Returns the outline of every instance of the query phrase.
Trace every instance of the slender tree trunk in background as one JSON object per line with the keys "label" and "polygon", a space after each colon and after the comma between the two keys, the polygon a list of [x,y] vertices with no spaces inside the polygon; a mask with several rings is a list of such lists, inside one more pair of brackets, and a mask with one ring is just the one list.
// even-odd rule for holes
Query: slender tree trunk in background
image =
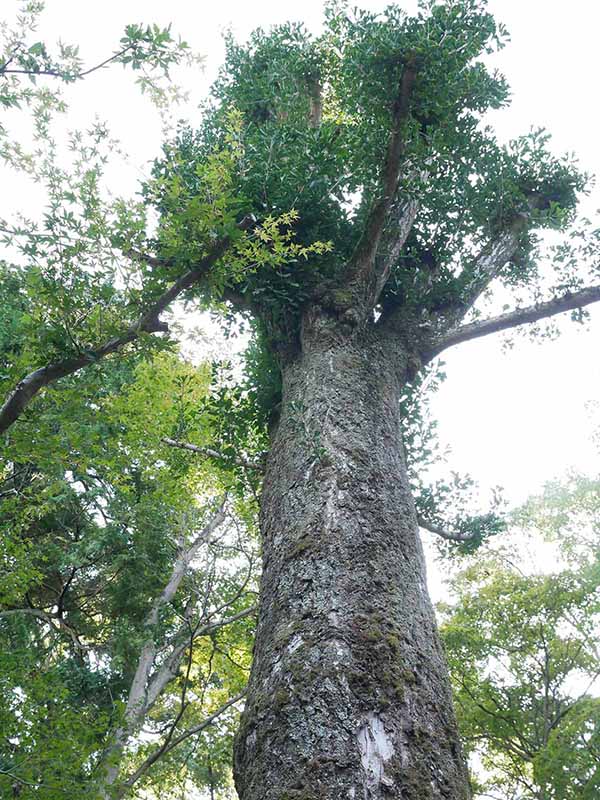
{"label": "slender tree trunk in background", "polygon": [[241,800],[464,800],[470,796],[452,705],[446,668],[425,583],[425,566],[400,438],[399,398],[407,360],[400,347],[370,338],[333,342],[314,322],[304,326],[302,353],[284,365],[282,413],[274,435],[262,499],[263,571],[260,614],[248,699],[236,742],[235,764],[236,784]]}

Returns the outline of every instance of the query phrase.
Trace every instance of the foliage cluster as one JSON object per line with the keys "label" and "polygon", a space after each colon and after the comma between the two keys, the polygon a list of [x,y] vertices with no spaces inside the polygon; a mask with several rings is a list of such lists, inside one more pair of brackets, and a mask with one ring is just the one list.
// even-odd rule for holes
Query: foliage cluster
{"label": "foliage cluster", "polygon": [[[572,476],[568,482],[547,487],[545,495],[533,499],[516,515],[510,541],[479,555],[454,579],[455,604],[442,606],[442,632],[450,665],[463,740],[474,765],[476,793],[508,800],[593,800],[600,787],[600,702],[598,685],[600,601],[600,564],[598,560],[599,481]],[[539,570],[544,561],[552,564],[544,571]],[[533,550],[527,559],[527,544]]]}
{"label": "foliage cluster", "polygon": [[[253,501],[245,501],[232,470],[165,446],[161,440],[184,426],[190,439],[200,445],[215,441],[209,417],[191,413],[208,398],[211,370],[189,367],[174,354],[166,352],[149,361],[133,357],[87,371],[85,382],[67,383],[34,423],[24,427],[4,452],[0,525],[3,542],[0,625],[2,631],[3,733],[1,782],[7,791],[16,779],[25,797],[97,796],[113,735],[120,725],[138,661],[148,635],[156,644],[159,664],[169,653],[169,641],[190,637],[171,683],[144,720],[145,738],[121,762],[123,775],[133,772],[161,743],[161,736],[177,721],[177,734],[206,717],[245,686],[252,624],[249,618],[195,639],[193,629],[245,611],[254,603]],[[149,778],[164,794],[189,780],[206,781],[206,763],[211,763],[213,789],[228,783],[228,755],[235,717],[231,712],[218,721],[219,738],[212,735],[171,754]],[[198,552],[173,600],[161,610],[156,626],[148,630],[149,613],[170,579],[176,559],[214,512],[214,499],[229,493],[230,522]]]}

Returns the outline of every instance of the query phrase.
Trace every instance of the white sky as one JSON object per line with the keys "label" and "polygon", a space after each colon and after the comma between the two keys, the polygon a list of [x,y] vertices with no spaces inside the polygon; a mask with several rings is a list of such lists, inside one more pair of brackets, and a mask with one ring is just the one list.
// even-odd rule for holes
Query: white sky
{"label": "white sky", "polygon": [[[588,332],[566,322],[561,340],[541,345],[519,339],[515,348],[503,354],[499,340],[487,339],[463,345],[445,354],[448,379],[433,403],[443,441],[452,446],[451,468],[476,475],[483,489],[500,484],[506,488],[508,500],[516,503],[571,467],[597,473],[600,459],[590,440],[593,424],[585,405],[600,398],[600,362],[597,343],[600,330],[600,308],[595,308]],[[490,10],[511,30],[512,42],[496,59],[513,89],[513,107],[496,114],[493,121],[503,139],[526,132],[531,125],[543,125],[553,132],[555,151],[576,151],[586,169],[600,174],[597,35],[600,21],[600,3],[588,0],[490,0]],[[169,24],[206,58],[205,74],[195,70],[180,76],[192,98],[184,113],[193,121],[198,104],[222,60],[221,31],[230,25],[241,39],[255,27],[293,19],[303,19],[310,28],[317,29],[321,16],[320,0],[245,3],[237,0],[209,3],[184,0],[93,0],[48,0],[40,37],[78,43],[86,63],[96,63],[115,47],[126,23],[142,21]],[[112,133],[122,139],[137,168],[115,174],[114,191],[125,194],[134,193],[136,179],[148,173],[148,163],[159,151],[161,136],[159,121],[146,100],[140,97],[130,77],[119,68],[91,76],[67,92],[72,127],[85,126],[95,113],[109,122]],[[16,203],[14,194],[0,199],[0,216],[7,216]],[[17,0],[1,0],[1,15],[8,17],[17,8]],[[594,199],[585,202],[588,215],[600,206],[597,191]],[[365,7],[380,8],[387,3],[363,0]],[[409,11],[417,4],[411,0],[400,4]]]}

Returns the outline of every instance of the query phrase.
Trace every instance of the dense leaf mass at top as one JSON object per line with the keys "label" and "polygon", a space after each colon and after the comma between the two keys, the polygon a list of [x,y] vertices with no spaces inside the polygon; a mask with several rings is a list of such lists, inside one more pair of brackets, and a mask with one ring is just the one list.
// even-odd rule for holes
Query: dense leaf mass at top
{"label": "dense leaf mass at top", "polygon": [[[460,294],[466,280],[456,281],[458,254],[463,257],[499,232],[520,214],[535,212],[539,226],[562,224],[575,202],[575,192],[584,188],[585,179],[568,160],[559,160],[548,154],[545,135],[537,131],[505,148],[498,144],[492,131],[481,122],[486,112],[508,103],[509,91],[503,76],[489,69],[484,58],[503,45],[507,35],[478,0],[460,3],[422,3],[418,14],[411,17],[395,6],[380,14],[348,9],[343,4],[328,4],[323,32],[315,38],[302,25],[288,24],[265,31],[258,29],[243,46],[227,37],[227,56],[198,130],[183,129],[154,172],[163,178],[175,166],[180,179],[189,192],[199,191],[197,165],[225,144],[232,107],[241,114],[238,158],[233,185],[235,214],[254,213],[258,219],[295,209],[300,217],[294,227],[299,243],[332,242],[332,248],[311,259],[310,264],[294,264],[229,278],[241,292],[258,292],[271,303],[299,305],[322,279],[339,275],[353,253],[369,210],[381,191],[382,173],[400,85],[408,64],[416,73],[408,114],[402,123],[403,163],[397,188],[397,202],[418,197],[420,210],[409,239],[391,273],[385,293],[395,303],[409,299],[434,306]],[[509,264],[503,272],[514,282],[524,265],[523,259],[517,269]],[[523,249],[529,249],[531,236],[523,234]],[[155,199],[164,210],[164,197]]]}

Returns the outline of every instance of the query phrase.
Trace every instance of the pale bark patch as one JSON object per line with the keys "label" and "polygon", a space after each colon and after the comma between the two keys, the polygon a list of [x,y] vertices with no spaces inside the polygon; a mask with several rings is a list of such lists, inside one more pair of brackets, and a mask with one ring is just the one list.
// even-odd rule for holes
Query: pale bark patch
{"label": "pale bark patch", "polygon": [[288,653],[291,655],[303,645],[304,639],[299,634],[295,634],[290,641],[287,646]]}
{"label": "pale bark patch", "polygon": [[358,744],[361,757],[361,762],[365,777],[364,800],[380,796],[380,786],[391,787],[392,783],[385,775],[385,764],[394,754],[394,747],[391,739],[386,732],[383,722],[377,714],[370,712],[367,717],[365,724],[358,730]]}

